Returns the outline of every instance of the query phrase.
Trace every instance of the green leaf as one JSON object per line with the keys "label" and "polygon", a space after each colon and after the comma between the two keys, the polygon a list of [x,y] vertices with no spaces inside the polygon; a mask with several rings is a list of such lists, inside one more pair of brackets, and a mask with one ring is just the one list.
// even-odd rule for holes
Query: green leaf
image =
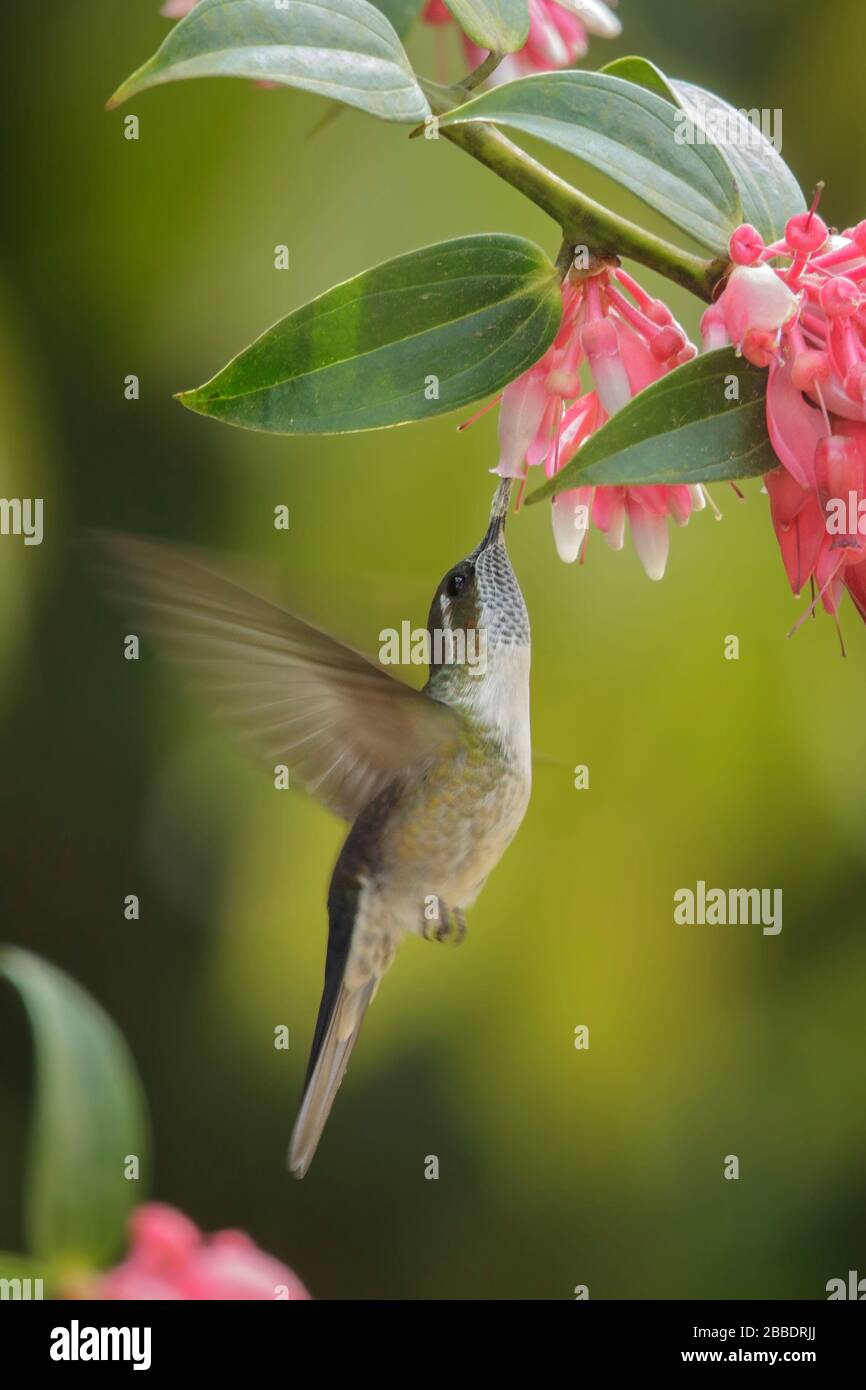
{"label": "green leaf", "polygon": [[142,1200],[142,1183],[124,1177],[125,1157],[136,1154],[144,1171],[148,1160],[149,1142],[145,1105],[134,1064],[121,1034],[102,1008],[64,972],[18,947],[0,950],[0,973],[19,991],[34,1034],[36,1091],[26,1185],[26,1230],[29,1253],[55,1267],[96,1267],[110,1259],[121,1242],[128,1210]]}
{"label": "green leaf", "polygon": [[715,141],[736,179],[740,192],[745,221],[754,225],[768,244],[783,236],[788,218],[807,209],[806,201],[795,177],[772,143],[743,111],[738,111],[720,98],[700,87],[677,80],[672,84],[683,108],[697,127],[711,137],[721,129],[726,138]]}
{"label": "green leaf", "polygon": [[625,57],[607,65],[602,71],[633,82],[660,95],[682,110],[705,136],[712,138],[714,131],[724,137],[713,140],[725,159],[738,186],[743,209],[743,220],[753,223],[768,244],[780,238],[790,217],[806,209],[806,201],[795,177],[772,143],[748,117],[748,113],[737,110],[721,98],[698,86],[679,80],[668,79],[655,65],[640,57]]}
{"label": "green leaf", "polygon": [[[769,438],[765,420],[767,373],[735,355],[733,348],[724,348],[699,356],[640,392],[593,436],[558,474],[530,495],[529,504],[570,488],[589,485],[637,485],[705,483],[756,476],[779,465]],[[728,400],[725,393],[732,377],[737,379],[739,399]]]}
{"label": "green leaf", "polygon": [[471,236],[434,245],[391,260],[335,287],[277,323],[205,385],[178,398],[191,409],[241,427],[285,434],[332,433],[372,429],[426,418],[463,407],[502,388],[536,361],[553,340],[561,319],[561,298],[556,270],[538,247],[517,236],[493,234]]}
{"label": "green leaf", "polygon": [[403,39],[409,31],[417,18],[426,0],[372,0],[373,4],[388,18],[398,36]]}
{"label": "green leaf", "polygon": [[661,70],[649,60],[639,56],[632,55],[616,59],[601,68],[600,72],[611,76],[615,76],[654,92],[675,105],[679,104],[669,81]]}
{"label": "green leaf", "polygon": [[223,76],[248,78],[292,86],[335,99],[387,120],[417,123],[429,115],[429,107],[394,28],[384,14],[366,0],[293,0],[287,9],[276,9],[272,0],[200,0],[193,10],[173,27],[155,55],[119,88],[108,103],[110,109],[152,86],[187,78]]}
{"label": "green leaf", "polygon": [[561,71],[525,77],[486,92],[439,119],[440,127],[485,120],[535,136],[586,161],[614,179],[703,245],[718,253],[726,250],[731,231],[743,218],[735,181],[720,151],[712,143],[690,144],[677,141],[682,120],[664,97],[615,76],[589,72]]}
{"label": "green leaf", "polygon": [[529,34],[529,17],[528,0],[445,0],[446,5],[460,27],[477,46],[502,54],[518,51],[526,42]]}

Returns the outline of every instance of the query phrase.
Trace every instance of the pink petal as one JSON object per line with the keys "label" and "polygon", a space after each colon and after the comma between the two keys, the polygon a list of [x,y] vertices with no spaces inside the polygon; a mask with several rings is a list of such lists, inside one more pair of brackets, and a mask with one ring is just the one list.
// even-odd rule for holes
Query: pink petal
{"label": "pink petal", "polygon": [[574,563],[578,558],[589,528],[589,520],[593,488],[588,486],[564,491],[553,498],[552,515],[552,523],[555,542],[559,557],[566,563]]}
{"label": "pink petal", "polygon": [[308,1300],[309,1295],[295,1275],[280,1262],[265,1254],[251,1243],[249,1248],[214,1240],[189,1260],[178,1280],[179,1297],[188,1300],[257,1300],[262,1301],[288,1297],[288,1301]]}
{"label": "pink petal", "polygon": [[810,488],[815,486],[814,462],[817,445],[827,432],[821,412],[808,404],[801,393],[793,386],[791,362],[786,359],[782,365],[774,364],[770,369],[766,408],[768,429],[775,453],[782,463],[801,486]]}
{"label": "pink petal", "polygon": [[616,325],[607,317],[586,322],[581,335],[581,343],[589,363],[598,396],[605,411],[610,416],[623,407],[631,398],[632,392],[626,368],[621,355]]}
{"label": "pink petal", "polygon": [[717,304],[724,316],[726,327],[732,342],[741,347],[748,331],[777,332],[797,313],[798,299],[769,265],[763,264],[752,266],[738,266],[730,276],[725,289]]}
{"label": "pink petal", "polygon": [[700,322],[700,329],[704,351],[710,351],[728,346],[731,340],[728,331],[724,314],[719,305],[715,304],[710,306],[703,315]]}
{"label": "pink petal", "polygon": [[846,568],[844,582],[855,604],[862,619],[866,622],[866,562],[862,562],[858,565]]}
{"label": "pink petal", "polygon": [[[692,490],[688,485],[674,485],[667,488],[668,498],[668,511],[678,525],[686,525],[693,509]],[[701,504],[703,507],[703,500],[701,496]]]}
{"label": "pink petal", "polygon": [[604,38],[616,38],[622,31],[622,24],[602,0],[559,0],[559,3],[578,16],[589,32]]}
{"label": "pink petal", "polygon": [[647,509],[629,494],[628,512],[633,540],[638,557],[648,577],[656,582],[664,577],[669,549],[669,536],[666,516]]}
{"label": "pink petal", "polygon": [[603,487],[596,487],[593,505],[593,521],[605,536],[612,549],[619,550],[623,547],[626,513],[626,489],[619,487]]}
{"label": "pink petal", "polygon": [[788,581],[794,594],[799,595],[815,569],[826,535],[826,521],[815,491],[802,488],[784,468],[778,468],[764,478],[770,502],[771,515]]}
{"label": "pink petal", "polygon": [[707,504],[706,495],[702,485],[688,485],[688,489],[690,498],[692,511],[696,512],[704,510]]}
{"label": "pink petal", "polygon": [[859,422],[866,422],[866,402],[858,402],[854,400],[847,394],[842,385],[835,376],[831,375],[828,380],[820,384],[820,389],[826,408],[832,413],[852,421]]}
{"label": "pink petal", "polygon": [[139,1268],[162,1273],[178,1266],[202,1243],[203,1237],[197,1226],[181,1212],[166,1204],[153,1202],[140,1206],[132,1214],[129,1221],[131,1248],[129,1258]]}
{"label": "pink petal", "polygon": [[294,1273],[278,1260],[260,1250],[252,1239],[242,1232],[230,1230],[205,1238],[190,1220],[174,1208],[153,1202],[136,1209],[130,1220],[131,1248],[125,1261],[79,1290],[72,1296],[110,1300],[278,1299],[301,1300],[310,1296]]}
{"label": "pink petal", "polygon": [[152,1275],[132,1267],[122,1265],[96,1282],[89,1290],[82,1290],[80,1297],[104,1301],[177,1301],[183,1297],[171,1279]]}
{"label": "pink petal", "polygon": [[504,389],[500,405],[498,428],[500,452],[497,473],[503,477],[523,477],[526,456],[542,422],[550,398],[544,386],[544,376],[534,367]]}
{"label": "pink petal", "polygon": [[666,516],[668,511],[668,487],[664,485],[647,485],[627,489],[628,500],[640,506],[649,512],[659,516]]}
{"label": "pink petal", "polygon": [[431,24],[442,24],[452,22],[452,16],[443,0],[427,0],[423,15],[424,22]]}
{"label": "pink petal", "polygon": [[621,356],[625,367],[632,396],[659,379],[666,373],[666,366],[656,358],[647,343],[628,325],[618,319],[616,325]]}
{"label": "pink petal", "polygon": [[[561,468],[574,457],[580,447],[585,441],[604,421],[596,393],[589,393],[573,403],[564,413],[560,431],[559,452],[559,467]],[[552,466],[548,474],[552,477]]]}

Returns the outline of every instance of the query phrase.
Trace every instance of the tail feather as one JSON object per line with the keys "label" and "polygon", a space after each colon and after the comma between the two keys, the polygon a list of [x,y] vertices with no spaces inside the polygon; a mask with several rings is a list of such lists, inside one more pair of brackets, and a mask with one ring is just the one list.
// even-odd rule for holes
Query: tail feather
{"label": "tail feather", "polygon": [[319,1017],[302,1103],[291,1137],[288,1163],[292,1172],[300,1178],[304,1176],[313,1158],[361,1027],[365,1013],[375,993],[378,981],[374,976],[357,988],[349,989],[342,982],[329,1014],[325,1010],[329,1002],[327,989],[322,1002],[324,1015]]}

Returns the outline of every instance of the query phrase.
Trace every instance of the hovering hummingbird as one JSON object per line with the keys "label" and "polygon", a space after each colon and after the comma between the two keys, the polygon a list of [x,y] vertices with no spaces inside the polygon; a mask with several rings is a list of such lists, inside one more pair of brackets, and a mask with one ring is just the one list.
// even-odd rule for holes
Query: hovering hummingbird
{"label": "hovering hummingbird", "polygon": [[[506,550],[505,529],[511,483],[504,479],[495,493],[488,528],[476,549],[446,573],[433,597],[428,620],[430,671],[424,690],[411,688],[355,651],[265,600],[215,574],[200,558],[178,547],[126,537],[105,538],[104,546],[151,617],[151,625],[221,717],[273,764],[282,762],[309,793],[352,824],[332,874],[328,898],[329,929],[323,989],[301,1103],[289,1146],[289,1168],[301,1178],[310,1165],[368,1008],[405,935],[460,942],[465,934],[464,910],[471,906],[523,820],[530,794],[531,762],[529,703],[530,631],[526,607]],[[468,644],[431,639],[457,633],[483,638],[485,662],[462,660]]]}

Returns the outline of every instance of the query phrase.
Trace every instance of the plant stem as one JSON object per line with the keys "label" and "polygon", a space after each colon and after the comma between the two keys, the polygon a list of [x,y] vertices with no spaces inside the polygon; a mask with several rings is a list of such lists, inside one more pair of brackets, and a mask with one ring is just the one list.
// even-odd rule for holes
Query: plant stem
{"label": "plant stem", "polygon": [[471,92],[489,77],[501,63],[503,55],[491,50],[485,59],[462,80],[459,85],[464,91]]}
{"label": "plant stem", "polygon": [[[577,245],[585,245],[597,255],[624,255],[668,278],[709,303],[728,263],[725,259],[707,260],[683,250],[604,207],[557,176],[503,135],[496,127],[483,121],[440,128],[440,134],[490,169],[540,207],[559,224],[566,240]],[[425,82],[425,90],[435,114],[443,114],[461,102],[462,88],[445,88]]]}

